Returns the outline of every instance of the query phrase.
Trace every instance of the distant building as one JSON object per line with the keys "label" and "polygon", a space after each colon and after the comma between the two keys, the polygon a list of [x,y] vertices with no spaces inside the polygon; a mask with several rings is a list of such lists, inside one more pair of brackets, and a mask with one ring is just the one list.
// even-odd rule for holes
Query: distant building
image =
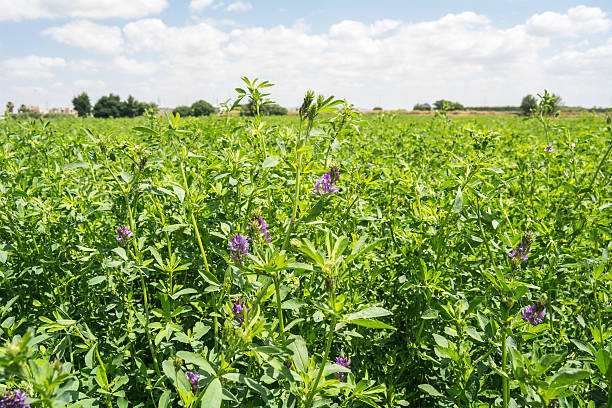
{"label": "distant building", "polygon": [[40,108],[37,106],[26,106],[27,111],[33,111],[40,112]]}
{"label": "distant building", "polygon": [[174,109],[175,108],[165,107],[158,107],[157,110],[157,114],[161,114],[162,115],[168,113],[172,113]]}
{"label": "distant building", "polygon": [[48,110],[48,113],[57,114],[64,114],[76,116],[77,114],[77,112],[72,108],[62,107],[58,107],[60,108],[52,108]]}

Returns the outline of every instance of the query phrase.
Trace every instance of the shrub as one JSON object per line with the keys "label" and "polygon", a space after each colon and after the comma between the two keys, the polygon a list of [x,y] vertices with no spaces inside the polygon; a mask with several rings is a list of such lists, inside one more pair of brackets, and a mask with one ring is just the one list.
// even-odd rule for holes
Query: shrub
{"label": "shrub", "polygon": [[198,100],[191,105],[191,115],[194,116],[207,116],[212,114],[216,112],[216,109],[209,103],[203,100]]}
{"label": "shrub", "polygon": [[533,95],[529,94],[524,97],[523,98],[520,107],[522,114],[526,116],[529,115],[536,110],[538,106],[536,98]]}

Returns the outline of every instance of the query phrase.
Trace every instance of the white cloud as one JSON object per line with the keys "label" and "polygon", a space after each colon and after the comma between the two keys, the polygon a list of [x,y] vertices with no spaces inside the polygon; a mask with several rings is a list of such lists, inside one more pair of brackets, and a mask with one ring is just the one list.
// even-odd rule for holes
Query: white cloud
{"label": "white cloud", "polygon": [[56,58],[37,56],[29,56],[22,58],[10,58],[6,60],[2,64],[6,75],[19,77],[38,78],[51,78],[54,76],[53,69],[66,67],[66,61],[62,58]]}
{"label": "white cloud", "polygon": [[97,1],[85,0],[0,0],[0,21],[5,20],[19,21],[28,19],[49,18],[76,18],[99,19],[116,17],[121,18],[140,18],[150,14],[160,13],[169,3],[165,0],[101,0]]}
{"label": "white cloud", "polygon": [[570,9],[566,14],[561,14],[553,12],[545,12],[540,14],[536,14],[529,18],[526,24],[526,28],[529,34],[537,36],[550,37],[576,36],[586,34],[605,32],[612,26],[612,22],[600,8],[581,5]]}
{"label": "white cloud", "polygon": [[96,24],[85,20],[72,21],[62,26],[51,27],[43,31],[43,35],[47,35],[60,42],[97,52],[106,53],[115,53],[119,51],[123,43],[122,33],[120,28],[115,26],[109,26]]}
{"label": "white cloud", "polygon": [[[214,103],[230,97],[243,75],[269,80],[278,85],[271,89],[273,99],[286,106],[298,105],[305,89],[345,98],[359,107],[371,107],[379,104],[386,108],[410,107],[417,102],[432,102],[441,98],[456,100],[468,106],[518,104],[525,94],[539,92],[546,88],[561,95],[569,105],[608,105],[612,74],[612,39],[604,43],[597,35],[554,39],[534,34],[533,18],[509,28],[501,28],[486,16],[472,12],[445,15],[437,20],[417,22],[382,20],[369,23],[345,20],[314,33],[301,19],[292,25],[233,27],[226,27],[209,20],[177,26],[168,25],[160,19],[140,19],[123,25],[121,53],[104,59],[69,61],[68,68],[73,72],[89,72],[98,69],[95,79],[104,78],[109,87],[99,93],[117,92],[123,96],[132,94],[140,100],[160,100],[163,105],[189,104],[202,98]],[[578,22],[577,10],[584,15],[592,12],[578,7],[563,14]],[[210,7],[227,7],[220,1],[215,1]],[[68,84],[71,79],[57,78]]]}
{"label": "white cloud", "polygon": [[229,35],[207,23],[203,22],[196,25],[192,25],[183,27],[172,27],[168,26],[162,21],[158,19],[145,19],[126,24],[123,30],[125,36],[133,50],[149,49],[159,51],[166,55],[183,56],[187,57],[191,55],[197,56],[208,53],[213,53],[219,50],[222,43],[228,40]]}
{"label": "white cloud", "polygon": [[213,3],[214,0],[192,0],[189,6],[191,10],[198,12],[209,6]]}
{"label": "white cloud", "polygon": [[81,79],[83,80],[78,80],[74,82],[74,86],[79,89],[82,89],[86,91],[102,91],[106,88],[106,84],[103,80],[91,79]]}
{"label": "white cloud", "polygon": [[232,3],[227,6],[225,10],[230,12],[234,11],[238,11],[242,12],[247,11],[252,9],[252,4],[248,2],[237,1]]}
{"label": "white cloud", "polygon": [[146,61],[140,62],[134,59],[129,59],[124,56],[120,56],[113,59],[113,64],[120,72],[131,75],[137,75],[144,76],[151,75],[156,72],[157,68],[157,64],[151,61]]}

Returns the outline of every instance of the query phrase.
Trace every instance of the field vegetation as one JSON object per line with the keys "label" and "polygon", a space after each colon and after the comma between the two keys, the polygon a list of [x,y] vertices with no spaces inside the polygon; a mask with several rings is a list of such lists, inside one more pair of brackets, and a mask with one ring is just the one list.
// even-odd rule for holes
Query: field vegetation
{"label": "field vegetation", "polygon": [[[443,109],[431,116],[359,115],[348,102],[307,92],[296,116],[265,117],[271,83],[246,80],[234,103],[226,103],[220,115],[184,118],[178,115],[115,119],[76,118],[47,120],[8,118],[0,122],[0,407],[286,407],[612,407],[611,237],[612,191],[610,160],[612,126],[603,114],[556,118],[543,97],[531,117],[450,117]],[[231,110],[247,99],[251,116],[231,117]]]}

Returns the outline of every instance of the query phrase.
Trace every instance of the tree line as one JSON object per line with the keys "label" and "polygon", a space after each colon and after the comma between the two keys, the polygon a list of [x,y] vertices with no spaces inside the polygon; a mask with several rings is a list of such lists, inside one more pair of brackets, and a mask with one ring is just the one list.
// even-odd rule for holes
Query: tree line
{"label": "tree line", "polygon": [[83,92],[73,98],[72,102],[73,106],[79,117],[86,117],[92,115],[97,118],[122,117],[134,117],[143,115],[148,110],[157,110],[157,104],[150,101],[150,103],[139,101],[130,94],[126,100],[121,101],[119,95],[110,94],[99,98],[92,108],[90,99],[87,93]]}
{"label": "tree line", "polygon": [[530,115],[537,111],[540,105],[548,106],[546,114],[553,114],[558,112],[563,103],[562,98],[556,94],[549,94],[545,91],[544,95],[538,95],[538,98],[530,94],[523,97],[520,106],[511,106],[489,107],[485,106],[477,107],[465,107],[461,103],[442,99],[438,100],[431,105],[427,103],[418,103],[414,105],[413,110],[418,111],[428,111],[432,110],[441,111],[471,110],[478,111],[519,111],[524,115]]}

